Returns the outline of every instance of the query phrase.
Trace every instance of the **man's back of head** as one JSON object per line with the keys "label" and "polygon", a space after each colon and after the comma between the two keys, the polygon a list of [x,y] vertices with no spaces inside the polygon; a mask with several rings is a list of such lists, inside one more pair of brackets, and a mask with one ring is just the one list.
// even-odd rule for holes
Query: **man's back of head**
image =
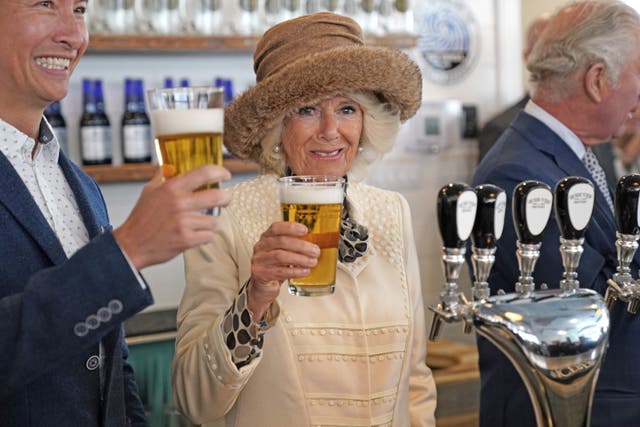
{"label": "man's back of head", "polygon": [[552,15],[546,13],[537,17],[531,22],[527,28],[525,40],[525,45],[523,51],[523,57],[525,64],[536,43],[541,36],[549,21]]}
{"label": "man's back of head", "polygon": [[544,31],[528,57],[527,67],[530,73],[531,93],[534,101],[572,130],[586,143],[608,140],[625,119],[631,109],[635,108],[638,98],[631,92],[631,100],[626,100],[615,89],[628,82],[630,77],[623,73],[633,61],[640,61],[640,15],[631,7],[619,1],[599,0],[587,0],[572,3],[559,9],[550,19]]}

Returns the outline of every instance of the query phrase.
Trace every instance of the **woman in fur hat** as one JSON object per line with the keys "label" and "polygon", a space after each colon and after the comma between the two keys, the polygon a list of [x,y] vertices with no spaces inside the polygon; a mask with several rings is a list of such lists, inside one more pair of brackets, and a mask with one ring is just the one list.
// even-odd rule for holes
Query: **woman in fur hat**
{"label": "woman in fur hat", "polygon": [[[401,195],[362,184],[369,164],[391,148],[401,122],[414,115],[421,101],[421,74],[415,63],[400,51],[364,45],[360,28],[351,18],[329,13],[318,13],[287,21],[270,28],[259,41],[254,56],[257,85],[236,99],[225,111],[225,144],[234,155],[259,162],[263,170],[259,177],[230,188],[234,200],[223,210],[213,242],[185,254],[187,285],[179,309],[176,348],[172,377],[177,406],[192,422],[205,425],[223,417],[225,426],[433,426],[436,397],[431,373],[425,362],[426,350],[423,300],[408,205]],[[283,281],[307,275],[321,253],[315,244],[298,239],[308,231],[302,224],[281,221],[277,178],[289,174],[346,176],[348,183],[342,221],[335,293],[313,299],[290,295]]]}

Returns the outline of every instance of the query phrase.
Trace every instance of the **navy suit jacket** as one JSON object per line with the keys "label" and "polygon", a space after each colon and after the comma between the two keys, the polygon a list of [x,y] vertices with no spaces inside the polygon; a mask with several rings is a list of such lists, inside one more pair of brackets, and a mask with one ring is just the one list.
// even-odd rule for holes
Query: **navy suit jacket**
{"label": "navy suit jacket", "polygon": [[[479,165],[473,179],[473,186],[488,182],[506,190],[510,207],[515,186],[526,180],[537,180],[547,183],[553,190],[557,182],[565,176],[581,176],[592,179],[590,174],[578,157],[557,135],[536,118],[521,111]],[[628,315],[622,303],[616,303],[611,313],[609,348],[598,380],[592,414],[592,426],[632,426],[640,424],[640,316]],[[505,356],[484,338],[478,337],[481,379],[480,425],[484,427],[515,426],[535,426],[535,421],[530,401],[523,384],[515,370]],[[615,273],[617,258],[615,245],[616,233],[614,218],[601,192],[596,185],[596,201],[592,219],[585,234],[584,249],[577,272],[581,286],[593,289],[604,295],[607,280]],[[488,281],[493,295],[500,289],[512,293],[519,274],[516,253],[516,236],[510,208],[507,210],[503,235],[498,244],[495,263]],[[550,288],[558,288],[563,270],[559,249],[559,231],[553,213],[543,237],[541,252],[534,274],[535,284],[547,283]],[[632,264],[634,278],[639,264],[640,254],[637,253]]]}
{"label": "navy suit jacket", "polygon": [[[5,156],[0,153],[0,426],[111,426],[146,425],[143,408],[139,398],[131,367],[126,362],[127,352],[122,325],[123,321],[153,302],[148,288],[143,290],[112,235],[103,198],[95,182],[74,165],[61,152],[59,163],[73,191],[91,240],[88,244],[69,258],[27,189]],[[102,360],[98,346],[102,341]]]}
{"label": "navy suit jacket", "polygon": [[481,161],[489,150],[496,142],[518,113],[523,110],[530,98],[527,94],[514,104],[508,107],[497,115],[491,118],[482,128],[478,135],[478,146],[479,150],[478,155],[478,161]]}

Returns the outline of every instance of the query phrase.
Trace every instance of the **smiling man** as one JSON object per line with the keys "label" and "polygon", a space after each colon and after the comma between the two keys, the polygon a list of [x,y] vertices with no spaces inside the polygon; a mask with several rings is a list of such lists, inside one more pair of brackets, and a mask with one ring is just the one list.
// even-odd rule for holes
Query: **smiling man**
{"label": "smiling man", "polygon": [[227,205],[231,198],[222,190],[192,191],[206,183],[228,179],[230,173],[221,167],[207,166],[164,182],[159,171],[145,187],[137,204],[123,225],[112,231],[101,194],[96,184],[65,156],[43,115],[46,105],[67,95],[70,75],[88,46],[88,34],[85,22],[86,1],[68,0],[0,0],[0,173],[0,422],[2,426],[137,426],[146,424],[131,368],[126,362],[127,352],[121,323],[153,302],[149,288],[137,270],[169,260],[188,248],[210,241],[219,219],[200,213],[204,208]]}

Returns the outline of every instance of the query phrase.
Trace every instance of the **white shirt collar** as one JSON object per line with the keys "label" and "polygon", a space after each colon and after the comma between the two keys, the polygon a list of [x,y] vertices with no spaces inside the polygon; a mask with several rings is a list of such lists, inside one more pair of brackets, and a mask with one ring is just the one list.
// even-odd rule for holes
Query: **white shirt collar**
{"label": "white shirt collar", "polygon": [[585,146],[575,133],[541,107],[531,100],[529,100],[524,109],[524,112],[536,118],[546,125],[564,141],[576,155],[579,159],[583,159],[585,154]]}
{"label": "white shirt collar", "polygon": [[[0,151],[8,158],[20,156],[21,154],[31,156],[35,143],[34,139],[25,134],[0,118]],[[57,163],[59,158],[60,146],[58,141],[45,118],[43,117],[40,123],[39,132],[39,148],[36,153],[36,157],[42,155],[44,160],[50,162]]]}

